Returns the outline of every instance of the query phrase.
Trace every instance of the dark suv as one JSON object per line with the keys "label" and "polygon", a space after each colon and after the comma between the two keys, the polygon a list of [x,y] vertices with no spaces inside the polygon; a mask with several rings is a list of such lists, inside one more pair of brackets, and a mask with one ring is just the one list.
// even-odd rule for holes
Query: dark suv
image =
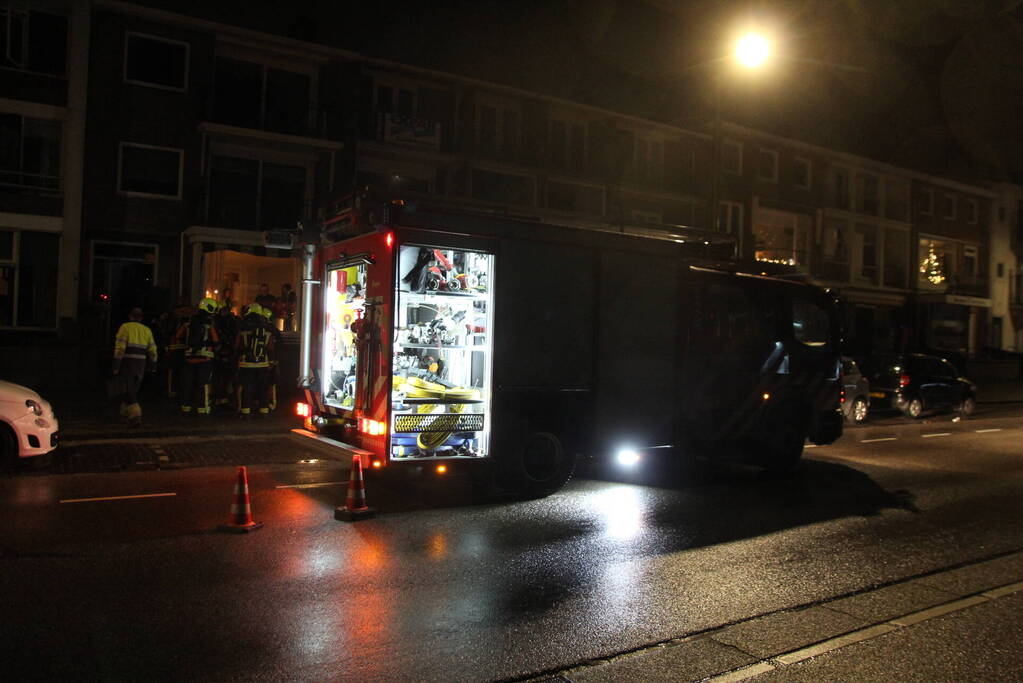
{"label": "dark suv", "polygon": [[943,358],[921,354],[899,354],[882,356],[872,359],[870,381],[871,403],[873,407],[899,409],[911,418],[916,418],[925,412],[951,409],[968,416],[975,409],[976,385],[959,375],[954,366]]}

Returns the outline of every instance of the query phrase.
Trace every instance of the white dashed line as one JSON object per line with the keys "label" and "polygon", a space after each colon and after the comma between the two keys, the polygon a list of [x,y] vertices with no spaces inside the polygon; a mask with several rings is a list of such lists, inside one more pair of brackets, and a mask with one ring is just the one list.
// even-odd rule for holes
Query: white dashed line
{"label": "white dashed line", "polygon": [[106,501],[137,499],[164,497],[169,497],[176,496],[176,493],[170,492],[165,493],[141,494],[133,495],[117,496],[70,499],[63,499],[58,502],[62,504],[71,503]]}
{"label": "white dashed line", "polygon": [[982,433],[999,432],[1003,430],[1000,428],[989,428],[987,429],[979,429],[974,431],[977,433]]}
{"label": "white dashed line", "polygon": [[807,444],[803,447],[806,448],[814,448],[818,447],[818,444]]}
{"label": "white dashed line", "polygon": [[947,432],[943,432],[939,433],[934,433],[922,434],[921,437],[923,438],[940,437],[945,436],[949,436],[953,433]]}
{"label": "white dashed line", "polygon": [[311,483],[287,485],[276,485],[274,489],[296,489],[313,488],[346,484],[349,482],[321,482],[319,483]]}
{"label": "white dashed line", "polygon": [[897,437],[885,437],[883,438],[865,439],[861,440],[861,443],[871,443],[889,441],[893,441],[897,440]]}

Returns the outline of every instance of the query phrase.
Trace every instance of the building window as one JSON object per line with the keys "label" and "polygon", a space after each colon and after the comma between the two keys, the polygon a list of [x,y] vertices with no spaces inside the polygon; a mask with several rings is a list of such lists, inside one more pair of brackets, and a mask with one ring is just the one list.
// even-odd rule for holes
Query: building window
{"label": "building window", "polygon": [[944,196],[945,204],[944,218],[951,220],[955,220],[957,216],[957,197],[952,194],[945,194]]}
{"label": "building window", "polygon": [[604,189],[600,187],[550,180],[547,184],[547,208],[558,210],[596,216],[604,215]]}
{"label": "building window", "polygon": [[753,230],[755,242],[755,257],[758,261],[805,267],[808,263],[809,249],[810,216],[774,210],[761,209],[755,215]]}
{"label": "building window", "polygon": [[841,168],[835,168],[832,172],[832,202],[835,207],[841,209],[846,210],[850,210],[850,190],[849,186],[850,176],[848,170]]}
{"label": "building window", "polygon": [[962,275],[971,278],[976,277],[978,273],[978,247],[966,244],[963,248],[963,260]]}
{"label": "building window", "polygon": [[908,288],[908,278],[910,254],[910,236],[907,230],[886,229],[884,233],[883,274],[882,284],[887,287]]}
{"label": "building window", "polygon": [[61,190],[61,160],[62,126],[61,122],[24,117],[12,114],[0,114],[0,185],[56,191]]}
{"label": "building window", "polygon": [[518,111],[510,108],[487,104],[481,104],[477,109],[477,147],[479,155],[485,158],[508,160],[515,160],[518,156],[520,120]]}
{"label": "building window", "polygon": [[967,199],[965,203],[966,209],[966,221],[971,224],[976,224],[978,220],[978,204],[976,200],[972,199]]}
{"label": "building window", "polygon": [[721,153],[721,168],[723,172],[738,175],[742,175],[742,143],[731,140],[724,140],[722,144]]}
{"label": "building window", "polygon": [[305,187],[306,169],[298,166],[290,166],[253,159],[214,155],[211,160],[208,221],[210,226],[251,230],[290,229],[306,217]]}
{"label": "building window", "polygon": [[663,185],[663,171],[664,161],[663,152],[664,146],[662,141],[647,139],[637,136],[634,141],[634,149],[633,164],[635,179],[638,183],[659,186]]}
{"label": "building window", "polygon": [[376,91],[376,97],[375,110],[379,113],[391,113],[403,116],[414,116],[416,109],[416,91],[410,88],[402,88],[378,83]]}
{"label": "building window", "polygon": [[549,140],[551,164],[554,169],[568,169],[579,173],[583,170],[585,154],[585,127],[581,124],[556,120],[552,120],[550,127],[550,136]]}
{"label": "building window", "polygon": [[880,201],[879,194],[879,181],[876,176],[868,175],[860,175],[858,179],[859,190],[858,205],[860,211],[876,216],[879,212]]}
{"label": "building window", "polygon": [[918,282],[921,286],[930,288],[947,286],[947,280],[952,274],[948,257],[951,247],[946,242],[922,237],[919,244],[919,273]]}
{"label": "building window", "polygon": [[247,128],[297,135],[309,135],[312,129],[311,103],[311,76],[306,73],[277,68],[253,62],[217,57],[215,75],[214,116],[218,122]]}
{"label": "building window", "polygon": [[183,150],[122,142],[120,146],[120,160],[118,174],[118,190],[126,194],[177,199],[182,197]]}
{"label": "building window", "polygon": [[530,177],[494,172],[475,168],[472,173],[472,197],[479,200],[531,206],[535,205],[535,191],[534,180]]}
{"label": "building window", "polygon": [[718,209],[718,230],[730,235],[742,235],[744,207],[742,203],[727,201],[720,201]]}
{"label": "building window", "polygon": [[179,91],[187,91],[190,47],[188,43],[128,32],[125,39],[124,82]]}
{"label": "building window", "polygon": [[54,329],[56,325],[56,301],[60,234],[54,233],[29,231],[0,228],[0,328],[31,328]]}
{"label": "building window", "polygon": [[825,280],[835,282],[849,282],[849,274],[848,222],[842,220],[828,217],[825,221],[822,232],[820,275]]}
{"label": "building window", "polygon": [[1004,263],[996,263],[996,274],[998,278],[1004,278]]}
{"label": "building window", "polygon": [[66,17],[45,12],[21,10],[10,8],[0,8],[0,67],[9,68],[58,76],[64,76],[66,72],[67,50],[67,30],[68,26]]}
{"label": "building window", "polygon": [[769,181],[776,182],[778,178],[778,151],[760,149],[759,153],[758,178]]}
{"label": "building window", "polygon": [[876,226],[862,225],[857,225],[856,229],[861,243],[860,254],[860,264],[859,277],[871,284],[878,284],[878,253],[877,230]]}
{"label": "building window", "polygon": [[932,215],[934,210],[934,193],[932,188],[923,188],[921,191],[921,198],[920,213],[923,215]]}
{"label": "building window", "polygon": [[812,165],[809,159],[796,157],[793,161],[793,185],[798,188],[803,189],[810,189],[812,181]]}
{"label": "building window", "polygon": [[909,207],[910,187],[908,182],[892,179],[886,179],[885,184],[884,213],[886,218],[902,221],[909,221],[909,216],[910,212]]}

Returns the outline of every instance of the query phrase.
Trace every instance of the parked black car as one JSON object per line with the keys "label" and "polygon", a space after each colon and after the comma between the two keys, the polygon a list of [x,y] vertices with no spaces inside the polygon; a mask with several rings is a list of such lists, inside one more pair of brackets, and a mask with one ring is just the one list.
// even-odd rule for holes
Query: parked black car
{"label": "parked black car", "polygon": [[877,408],[887,408],[900,410],[910,417],[916,418],[925,412],[953,409],[964,415],[972,414],[976,404],[976,385],[960,375],[953,365],[942,357],[920,354],[882,355],[871,359],[870,384],[871,406]]}

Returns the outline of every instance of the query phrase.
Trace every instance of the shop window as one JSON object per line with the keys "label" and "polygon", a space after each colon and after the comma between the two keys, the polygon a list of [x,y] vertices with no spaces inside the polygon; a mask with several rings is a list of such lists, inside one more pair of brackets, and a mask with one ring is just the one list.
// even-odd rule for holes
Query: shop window
{"label": "shop window", "polygon": [[45,12],[8,7],[0,9],[0,67],[10,68],[62,77],[66,73],[68,24],[66,17]]}
{"label": "shop window", "polygon": [[731,140],[724,140],[721,146],[721,170],[726,173],[738,175],[742,175],[742,143]]}
{"label": "shop window", "polygon": [[61,176],[62,122],[24,117],[12,114],[0,114],[0,184],[40,190],[59,191],[62,185]]}
{"label": "shop window", "polygon": [[798,188],[803,189],[810,189],[812,181],[812,165],[809,159],[796,157],[793,161],[793,185]]}
{"label": "shop window", "polygon": [[311,76],[306,73],[277,68],[257,63],[221,57],[217,57],[215,69],[214,115],[218,122],[243,127],[297,135],[308,135],[311,131]]}
{"label": "shop window", "polygon": [[758,178],[776,183],[778,176],[778,151],[761,149],[759,153]]}
{"label": "shop window", "polygon": [[181,91],[187,90],[190,47],[188,43],[128,32],[125,39],[124,80],[130,83]]}
{"label": "shop window", "polygon": [[0,327],[52,329],[56,327],[56,302],[60,235],[53,233],[2,229],[0,233]]}
{"label": "shop window", "polygon": [[180,199],[182,195],[181,190],[184,152],[182,150],[127,143],[121,143],[118,188],[123,193],[147,196]]}
{"label": "shop window", "polygon": [[472,198],[481,200],[524,205],[534,205],[534,188],[533,179],[523,176],[501,173],[478,169],[474,169],[472,173]]}

